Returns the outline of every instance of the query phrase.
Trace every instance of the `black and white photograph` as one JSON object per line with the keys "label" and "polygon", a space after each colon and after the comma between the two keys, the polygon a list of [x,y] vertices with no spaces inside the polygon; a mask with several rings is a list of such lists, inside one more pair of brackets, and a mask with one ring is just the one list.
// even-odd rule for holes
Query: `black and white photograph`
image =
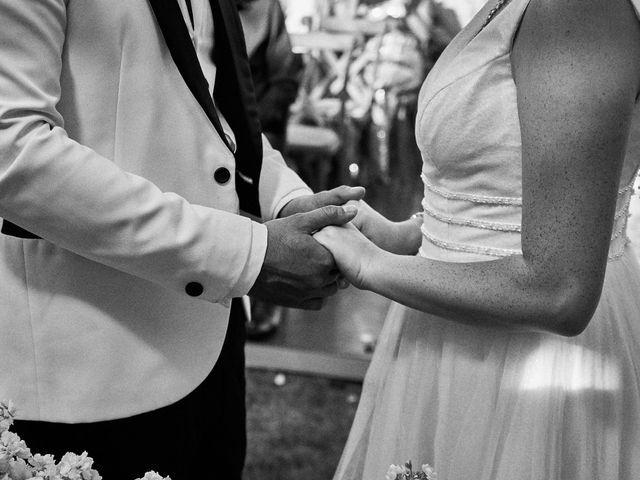
{"label": "black and white photograph", "polygon": [[640,0],[0,0],[0,480],[639,480],[640,473]]}

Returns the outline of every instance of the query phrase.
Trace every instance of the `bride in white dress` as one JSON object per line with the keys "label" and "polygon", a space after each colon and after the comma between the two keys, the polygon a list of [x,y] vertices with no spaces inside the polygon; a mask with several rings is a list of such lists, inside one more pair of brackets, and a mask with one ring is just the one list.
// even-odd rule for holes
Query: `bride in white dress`
{"label": "bride in white dress", "polygon": [[423,156],[424,203],[421,215],[401,223],[391,223],[362,203],[355,227],[323,229],[315,237],[331,250],[344,275],[356,286],[395,299],[365,381],[361,403],[335,479],[382,480],[390,463],[434,464],[440,480],[630,480],[640,478],[640,268],[626,237],[627,212],[640,159],[640,23],[637,17],[640,0],[500,0],[492,0],[450,45],[423,85],[415,134]]}

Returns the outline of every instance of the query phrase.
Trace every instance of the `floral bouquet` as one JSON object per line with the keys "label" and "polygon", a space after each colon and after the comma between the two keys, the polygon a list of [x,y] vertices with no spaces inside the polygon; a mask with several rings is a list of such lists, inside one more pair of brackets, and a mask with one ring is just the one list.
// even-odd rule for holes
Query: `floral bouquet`
{"label": "floral bouquet", "polygon": [[[9,430],[13,423],[15,416],[15,408],[11,402],[5,403],[0,401],[0,480],[101,480],[102,478],[97,471],[92,468],[93,460],[85,451],[80,456],[73,453],[66,453],[57,464],[52,455],[32,454],[30,450],[25,443],[19,436]],[[138,480],[172,480],[168,477],[164,478],[155,472],[147,472],[143,478]]]}
{"label": "floral bouquet", "polygon": [[437,480],[437,476],[435,470],[430,465],[426,464],[422,465],[421,470],[414,472],[413,470],[411,461],[407,461],[404,466],[400,466],[392,464],[389,468],[386,475],[386,480]]}

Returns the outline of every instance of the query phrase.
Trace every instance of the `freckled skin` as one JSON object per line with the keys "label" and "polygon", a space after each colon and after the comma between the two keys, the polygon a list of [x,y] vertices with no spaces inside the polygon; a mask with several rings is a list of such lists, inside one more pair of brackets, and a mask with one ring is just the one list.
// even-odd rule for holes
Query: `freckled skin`
{"label": "freckled skin", "polygon": [[347,278],[358,287],[372,290],[408,306],[461,322],[478,325],[502,325],[523,329],[548,331],[564,335],[576,335],[586,327],[596,308],[602,289],[626,144],[633,112],[640,87],[640,25],[628,0],[531,0],[517,35],[511,57],[516,87],[522,139],[523,168],[522,255],[478,263],[449,263],[389,252],[415,252],[420,244],[415,222],[394,223],[369,219],[365,211],[356,222],[383,250],[365,238],[355,227],[326,229],[315,235],[318,240],[330,249]]}

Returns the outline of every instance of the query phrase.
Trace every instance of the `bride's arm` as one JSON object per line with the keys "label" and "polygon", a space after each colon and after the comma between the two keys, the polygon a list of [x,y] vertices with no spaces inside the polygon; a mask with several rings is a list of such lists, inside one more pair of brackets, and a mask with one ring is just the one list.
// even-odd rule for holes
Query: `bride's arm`
{"label": "bride's arm", "polygon": [[499,323],[527,329],[538,329],[574,336],[585,328],[597,305],[603,284],[620,176],[632,114],[640,82],[640,27],[629,2],[625,0],[533,0],[525,15],[512,55],[517,91],[523,146],[523,208],[522,255],[486,262],[457,264],[392,254],[375,247],[354,229],[330,230],[318,234],[318,239],[329,247],[349,279],[359,287],[369,289],[409,306],[466,323],[479,324]]}
{"label": "bride's arm", "polygon": [[366,237],[383,250],[400,255],[415,255],[420,247],[422,236],[420,229],[420,225],[422,222],[422,217],[414,218],[399,222],[394,222],[389,220],[371,207],[363,199],[356,202],[354,201],[348,203],[357,206],[358,212],[355,218],[352,222]]}

